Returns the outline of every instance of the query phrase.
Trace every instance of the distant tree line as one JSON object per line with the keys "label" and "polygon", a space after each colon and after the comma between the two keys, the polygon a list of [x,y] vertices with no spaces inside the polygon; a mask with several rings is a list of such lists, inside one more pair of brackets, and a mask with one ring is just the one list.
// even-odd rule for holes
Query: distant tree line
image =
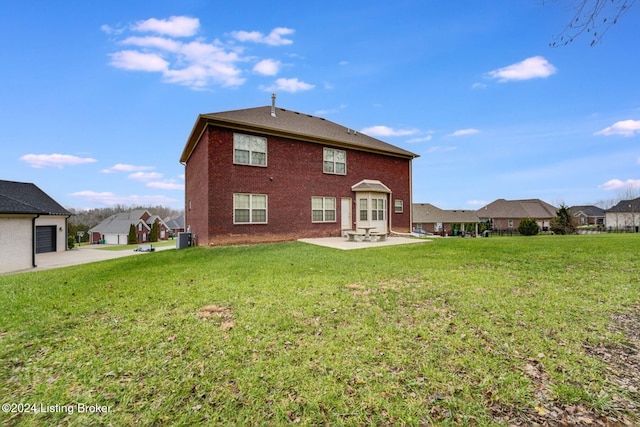
{"label": "distant tree line", "polygon": [[65,208],[73,214],[68,221],[69,236],[77,237],[78,232],[85,232],[81,240],[83,242],[88,241],[88,230],[97,225],[105,219],[113,215],[120,213],[138,209],[146,209],[153,215],[157,215],[163,219],[176,217],[184,214],[184,210],[177,210],[169,207],[157,205],[158,206],[137,206],[116,205],[109,207],[89,209],[87,210],[71,208]]}

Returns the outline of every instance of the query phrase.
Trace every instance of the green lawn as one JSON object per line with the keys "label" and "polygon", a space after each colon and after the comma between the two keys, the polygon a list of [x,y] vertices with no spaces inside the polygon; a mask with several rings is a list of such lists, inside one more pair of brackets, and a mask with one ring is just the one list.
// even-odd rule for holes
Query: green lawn
{"label": "green lawn", "polygon": [[[48,413],[0,412],[0,424],[129,425],[263,424],[340,425],[430,424],[481,425],[520,423],[561,410],[640,422],[638,415],[625,409],[639,404],[639,392],[612,383],[606,364],[586,351],[586,346],[614,346],[627,342],[624,335],[611,329],[611,315],[640,308],[640,235],[595,235],[591,236],[548,236],[478,239],[437,239],[430,243],[341,251],[296,242],[279,244],[166,251],[64,269],[0,276],[0,403],[34,404]],[[108,413],[96,414],[77,404],[108,406]]]}

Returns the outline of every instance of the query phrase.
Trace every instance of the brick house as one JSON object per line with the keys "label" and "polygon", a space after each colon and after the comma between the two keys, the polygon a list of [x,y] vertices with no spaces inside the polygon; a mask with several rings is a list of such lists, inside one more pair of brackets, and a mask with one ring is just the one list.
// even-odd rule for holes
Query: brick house
{"label": "brick house", "polygon": [[180,159],[185,166],[185,224],[197,245],[217,245],[283,241],[301,238],[339,236],[346,230],[356,230],[362,227],[374,227],[377,232],[388,233],[392,231],[407,232],[411,230],[411,162],[417,155],[322,118],[275,107],[275,95],[273,104],[269,106],[199,115],[188,139]]}
{"label": "brick house", "polygon": [[89,239],[90,243],[101,243],[123,245],[127,245],[130,226],[133,224],[136,231],[137,243],[149,243],[151,229],[154,223],[158,221],[158,240],[168,240],[171,230],[159,216],[153,215],[148,211],[144,209],[131,210],[132,211],[115,214],[107,218],[97,225],[89,230]]}
{"label": "brick house", "polygon": [[475,210],[444,210],[428,203],[417,203],[413,205],[413,230],[419,232],[424,232],[445,235],[454,235],[454,226],[461,230],[465,230],[467,224],[471,224],[475,234],[477,234],[479,219]]}
{"label": "brick house", "polygon": [[513,231],[517,230],[521,220],[525,218],[531,218],[535,219],[541,230],[545,231],[550,228],[551,219],[555,217],[558,210],[559,209],[539,199],[513,200],[498,199],[476,211],[481,222],[489,222],[491,230],[500,231]]}
{"label": "brick house", "polygon": [[596,206],[590,205],[585,206],[573,206],[569,208],[569,209],[573,215],[577,220],[578,224],[581,226],[593,225],[604,226],[605,220],[605,210]]}

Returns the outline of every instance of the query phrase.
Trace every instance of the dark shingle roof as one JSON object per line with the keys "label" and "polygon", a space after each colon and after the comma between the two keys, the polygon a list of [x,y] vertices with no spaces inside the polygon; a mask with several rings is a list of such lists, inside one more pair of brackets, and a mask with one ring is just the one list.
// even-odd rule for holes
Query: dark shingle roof
{"label": "dark shingle roof", "polygon": [[98,232],[102,234],[128,234],[131,224],[138,224],[146,211],[145,209],[132,210],[132,211],[117,213],[105,219],[100,223],[89,230],[90,233],[94,232]]}
{"label": "dark shingle roof", "polygon": [[539,199],[513,200],[499,199],[478,210],[477,213],[480,218],[533,218],[537,219],[546,218],[552,218],[556,216],[557,208]]}
{"label": "dark shingle roof", "polygon": [[175,230],[180,229],[184,229],[185,218],[184,215],[181,215],[175,218],[167,218],[165,221],[166,224],[170,229]]}
{"label": "dark shingle roof", "polygon": [[591,205],[585,206],[575,206],[568,208],[574,216],[581,212],[588,217],[604,217],[605,213],[604,209]]}
{"label": "dark shingle roof", "polygon": [[53,215],[72,215],[70,213],[34,184],[30,183],[17,182],[0,180],[0,213],[7,214],[30,214]]}
{"label": "dark shingle roof", "polygon": [[444,210],[428,203],[420,203],[412,205],[413,223],[475,223],[480,222],[475,210]]}
{"label": "dark shingle roof", "polygon": [[622,200],[617,204],[606,211],[607,212],[640,212],[640,198],[629,200]]}
{"label": "dark shingle roof", "polygon": [[283,136],[307,141],[375,152],[407,158],[414,158],[419,156],[408,151],[322,118],[280,108],[275,108],[275,117],[271,115],[272,106],[260,107],[199,115],[180,159],[181,162],[186,162],[189,158],[207,124],[211,124],[239,130],[247,130],[267,134]]}

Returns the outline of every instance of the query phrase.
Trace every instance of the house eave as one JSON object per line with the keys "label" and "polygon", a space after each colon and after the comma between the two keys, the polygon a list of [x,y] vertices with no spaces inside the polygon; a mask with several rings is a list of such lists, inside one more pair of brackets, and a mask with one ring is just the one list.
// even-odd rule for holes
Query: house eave
{"label": "house eave", "polygon": [[260,125],[255,125],[248,123],[225,118],[214,117],[200,114],[194,126],[180,158],[180,163],[184,164],[188,161],[206,129],[209,125],[222,127],[228,129],[255,133],[272,136],[288,138],[318,144],[328,145],[341,148],[346,148],[354,150],[378,154],[410,160],[419,157],[419,154],[411,153],[406,154],[385,150],[380,150],[373,148],[354,144],[344,141],[336,139],[319,137],[314,135],[298,132],[291,132],[277,128]]}

